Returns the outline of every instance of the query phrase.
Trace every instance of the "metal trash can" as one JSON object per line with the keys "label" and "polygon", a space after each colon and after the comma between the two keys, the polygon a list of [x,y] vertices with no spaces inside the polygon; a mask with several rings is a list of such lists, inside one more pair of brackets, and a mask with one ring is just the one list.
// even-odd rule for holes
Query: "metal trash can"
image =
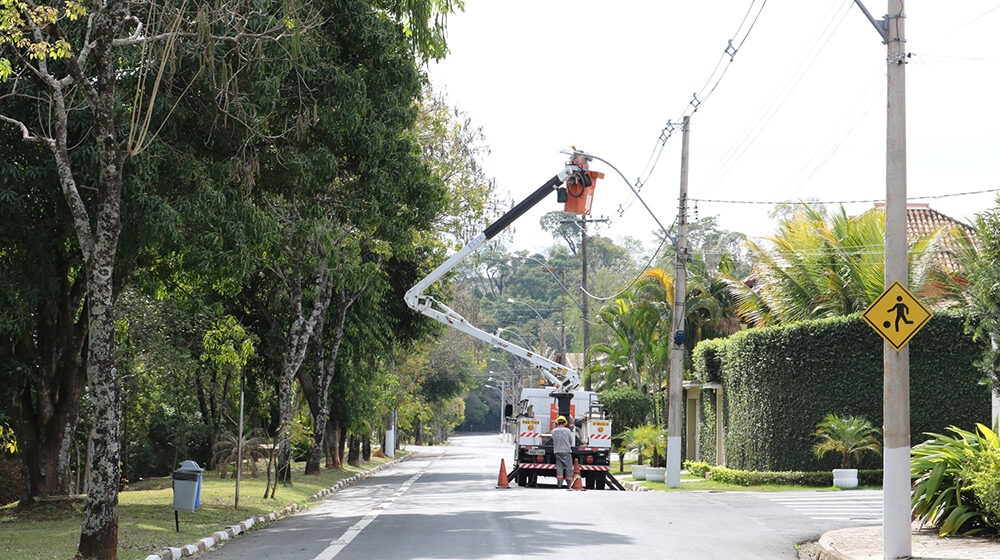
{"label": "metal trash can", "polygon": [[194,461],[188,460],[182,462],[180,468],[173,472],[173,510],[178,511],[193,512],[199,507],[202,476],[204,470]]}

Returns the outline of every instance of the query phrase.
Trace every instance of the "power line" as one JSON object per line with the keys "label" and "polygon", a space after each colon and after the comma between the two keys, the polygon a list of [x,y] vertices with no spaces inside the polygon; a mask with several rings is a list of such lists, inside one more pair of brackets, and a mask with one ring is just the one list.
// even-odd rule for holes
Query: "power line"
{"label": "power line", "polygon": [[[680,116],[676,119],[670,119],[662,129],[643,170],[636,179],[634,191],[639,192],[651,176],[659,161],[667,141],[680,126],[679,121],[697,111],[712,95],[726,74],[736,55],[745,43],[756,24],[768,1],[763,0],[752,20],[749,18],[758,0],[752,0],[739,25],[736,30],[728,40],[727,45],[702,88],[693,94],[691,99],[681,112]],[[620,205],[618,211],[620,219],[630,207],[636,198],[632,197],[627,205]],[[748,20],[751,24],[744,30]]]}
{"label": "power line", "polygon": [[[886,199],[840,200],[842,201],[805,201],[801,200],[795,201],[788,200],[782,201],[762,201],[740,200],[708,199],[700,199],[690,198],[689,201],[704,203],[733,204],[758,205],[831,205],[842,204],[877,203],[884,203]],[[915,197],[908,197],[908,200],[923,200],[940,199],[988,193],[1000,192],[1000,189],[984,189],[984,190]]]}
{"label": "power line", "polygon": [[792,70],[769,104],[759,115],[755,122],[742,133],[727,151],[719,164],[713,166],[716,170],[702,191],[707,192],[717,186],[756,141],[788,100],[801,81],[809,71],[844,20],[850,12],[851,1],[847,0],[840,5],[842,13],[837,14],[838,7],[834,3],[827,13],[822,29],[816,35],[816,39],[806,52],[799,58]]}

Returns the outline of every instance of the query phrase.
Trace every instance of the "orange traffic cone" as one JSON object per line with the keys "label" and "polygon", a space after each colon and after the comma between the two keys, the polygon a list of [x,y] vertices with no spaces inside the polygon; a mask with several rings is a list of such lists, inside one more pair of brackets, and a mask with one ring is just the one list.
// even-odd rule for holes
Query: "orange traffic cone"
{"label": "orange traffic cone", "polygon": [[574,459],[574,464],[573,481],[570,490],[574,490],[583,491],[585,490],[582,483],[581,471],[578,459]]}
{"label": "orange traffic cone", "polygon": [[501,459],[501,464],[498,478],[498,482],[496,488],[501,488],[508,489],[510,488],[508,479],[505,467],[504,459]]}

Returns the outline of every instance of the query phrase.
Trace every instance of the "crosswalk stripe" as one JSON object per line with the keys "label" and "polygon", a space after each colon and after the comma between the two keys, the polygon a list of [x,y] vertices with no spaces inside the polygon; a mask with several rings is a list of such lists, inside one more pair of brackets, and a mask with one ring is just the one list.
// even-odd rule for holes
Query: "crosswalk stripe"
{"label": "crosswalk stripe", "polygon": [[881,497],[877,495],[856,495],[837,493],[814,493],[805,495],[784,495],[767,497],[770,501],[785,506],[814,520],[836,520],[840,521],[863,520],[876,520],[881,518],[883,514]]}

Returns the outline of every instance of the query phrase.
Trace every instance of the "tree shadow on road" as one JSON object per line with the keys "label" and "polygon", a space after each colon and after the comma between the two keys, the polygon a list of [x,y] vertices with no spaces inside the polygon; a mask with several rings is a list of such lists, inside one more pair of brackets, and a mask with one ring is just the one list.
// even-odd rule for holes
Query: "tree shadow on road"
{"label": "tree shadow on road", "polygon": [[[415,558],[448,558],[481,559],[512,555],[526,555],[557,552],[572,558],[574,547],[613,546],[631,544],[634,540],[624,535],[599,529],[596,524],[568,523],[557,519],[543,520],[538,518],[539,511],[471,511],[443,514],[413,514],[389,510],[378,518],[379,531],[361,534],[341,553],[344,558],[377,558],[385,560],[399,560]],[[398,538],[407,540],[406,546],[398,546]],[[396,535],[387,541],[384,535]]]}

